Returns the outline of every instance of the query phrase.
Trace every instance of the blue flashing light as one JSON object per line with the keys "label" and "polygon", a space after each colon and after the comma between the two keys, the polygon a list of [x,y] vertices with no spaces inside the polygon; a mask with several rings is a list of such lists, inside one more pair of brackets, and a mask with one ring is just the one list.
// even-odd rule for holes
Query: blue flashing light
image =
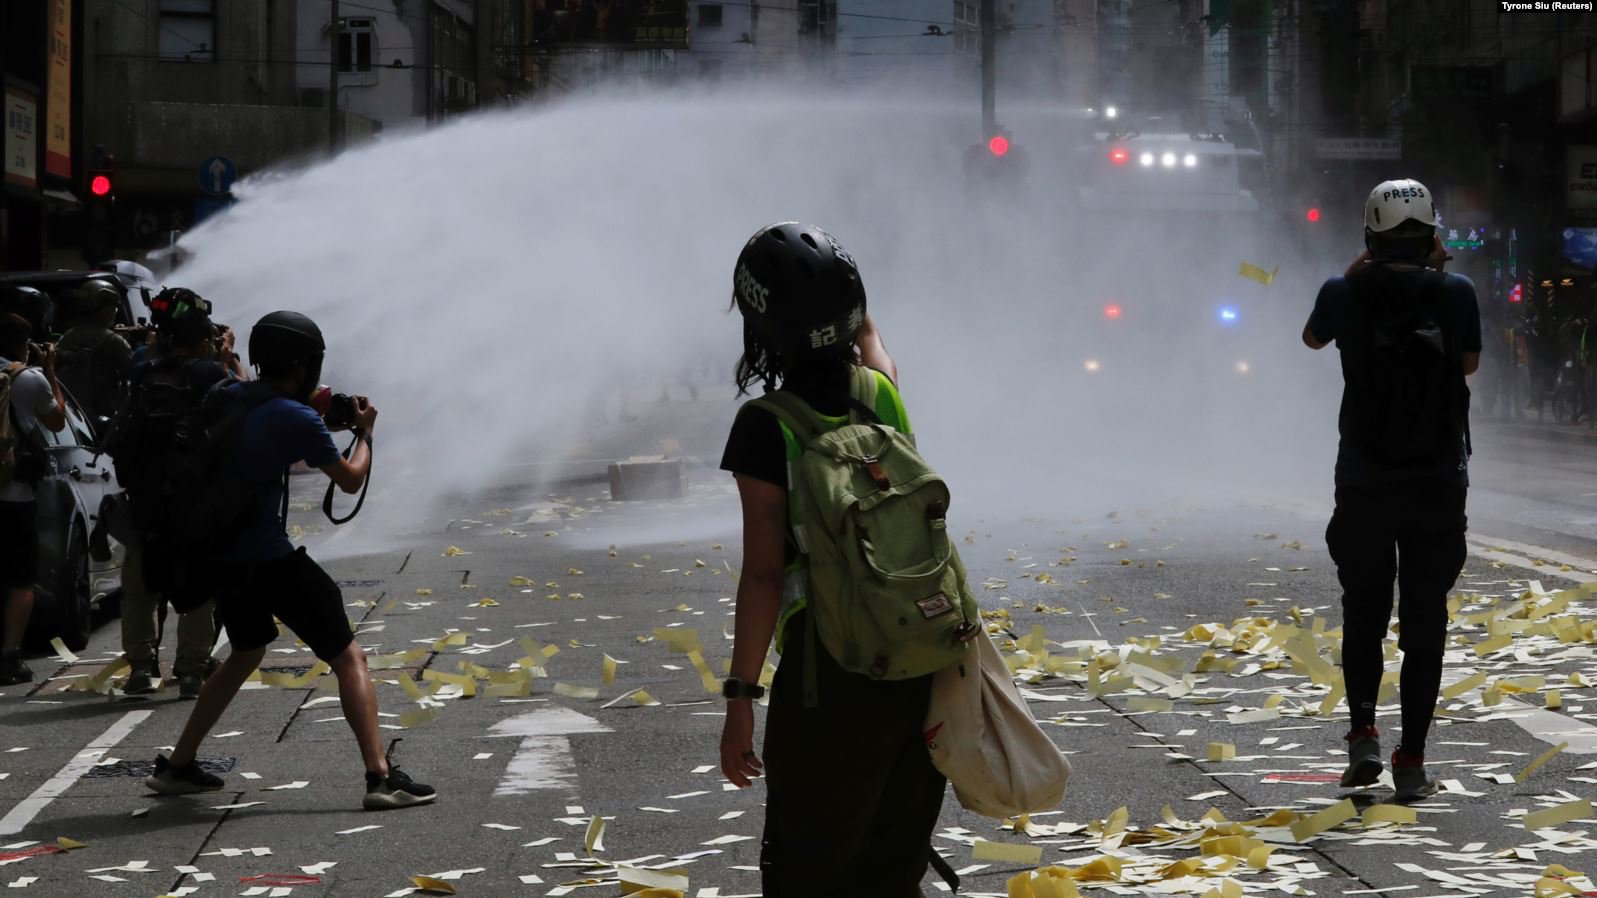
{"label": "blue flashing light", "polygon": [[1239,312],[1235,307],[1229,306],[1224,306],[1219,311],[1219,316],[1221,321],[1226,324],[1231,324],[1236,322],[1239,318]]}

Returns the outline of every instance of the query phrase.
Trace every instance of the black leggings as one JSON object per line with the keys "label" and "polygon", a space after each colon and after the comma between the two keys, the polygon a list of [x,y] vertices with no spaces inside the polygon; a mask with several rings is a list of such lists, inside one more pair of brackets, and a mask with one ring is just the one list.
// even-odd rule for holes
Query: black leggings
{"label": "black leggings", "polygon": [[1465,485],[1414,483],[1378,487],[1336,489],[1336,509],[1325,536],[1343,589],[1344,630],[1342,663],[1353,728],[1374,725],[1377,698],[1384,669],[1383,644],[1392,614],[1394,578],[1398,583],[1399,646],[1404,653],[1400,684],[1403,729],[1400,748],[1405,754],[1422,755],[1440,688],[1448,620],[1446,601],[1465,561]]}
{"label": "black leggings", "polygon": [[843,670],[816,639],[818,708],[803,707],[806,614],[800,613],[789,622],[773,687],[763,749],[768,797],[760,863],[764,898],[916,898],[930,859],[930,840],[941,810],[946,781],[931,763],[923,733],[932,677],[882,682]]}

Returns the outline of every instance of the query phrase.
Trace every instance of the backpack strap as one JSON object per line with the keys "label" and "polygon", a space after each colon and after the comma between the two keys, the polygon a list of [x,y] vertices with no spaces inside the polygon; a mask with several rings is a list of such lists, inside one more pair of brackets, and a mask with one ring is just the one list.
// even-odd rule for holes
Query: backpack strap
{"label": "backpack strap", "polygon": [[886,424],[876,410],[877,396],[880,385],[874,370],[862,365],[855,365],[852,371],[850,403],[851,408],[850,415],[852,423]]}
{"label": "backpack strap", "polygon": [[828,430],[818,414],[804,400],[789,392],[776,390],[753,400],[748,405],[765,409],[773,414],[790,429],[803,445],[807,446]]}

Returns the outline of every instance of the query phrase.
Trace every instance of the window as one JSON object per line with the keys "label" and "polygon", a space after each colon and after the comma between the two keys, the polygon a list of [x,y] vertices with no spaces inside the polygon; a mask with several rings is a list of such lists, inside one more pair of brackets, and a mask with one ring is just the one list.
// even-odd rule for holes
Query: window
{"label": "window", "polygon": [[374,56],[375,32],[374,19],[345,19],[338,40],[338,70],[342,73],[368,73],[372,71],[372,61]]}
{"label": "window", "polygon": [[214,61],[215,0],[160,0],[158,24],[159,31],[158,52],[161,59],[184,61]]}
{"label": "window", "polygon": [[723,22],[723,6],[718,3],[700,3],[697,8],[698,16],[697,21],[698,27],[720,27]]}

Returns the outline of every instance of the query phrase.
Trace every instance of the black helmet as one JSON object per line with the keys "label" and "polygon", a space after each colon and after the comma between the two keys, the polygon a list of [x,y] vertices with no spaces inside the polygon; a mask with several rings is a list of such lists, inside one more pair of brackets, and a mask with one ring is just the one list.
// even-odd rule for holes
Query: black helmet
{"label": "black helmet", "polygon": [[158,331],[171,337],[180,344],[190,344],[209,338],[212,332],[212,304],[188,288],[170,287],[164,289],[150,301],[151,319]]}
{"label": "black helmet", "polygon": [[72,303],[75,313],[82,315],[91,314],[105,307],[119,305],[123,297],[123,292],[107,278],[96,277],[83,281],[72,293]]}
{"label": "black helmet", "polygon": [[51,305],[49,297],[39,289],[29,286],[10,286],[0,293],[0,312],[7,312],[15,314],[27,321],[35,334],[44,334],[46,330],[46,321]]}
{"label": "black helmet", "polygon": [[321,360],[325,350],[325,343],[319,327],[308,317],[300,313],[289,311],[277,311],[261,318],[250,332],[248,349],[251,364],[266,370],[282,371],[301,363],[309,365],[314,373],[319,371]]}
{"label": "black helmet", "polygon": [[820,228],[785,221],[762,228],[751,237],[740,254],[734,272],[734,298],[747,326],[759,340],[789,359],[807,353],[842,354],[851,348],[866,313],[866,294],[855,261],[836,239]]}

